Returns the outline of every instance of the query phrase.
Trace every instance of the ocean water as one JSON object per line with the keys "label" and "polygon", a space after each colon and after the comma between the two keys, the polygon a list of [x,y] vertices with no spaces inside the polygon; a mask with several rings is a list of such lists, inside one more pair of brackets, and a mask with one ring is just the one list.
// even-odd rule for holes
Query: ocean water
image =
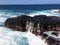
{"label": "ocean water", "polygon": [[28,31],[27,32],[13,31],[11,31],[13,30],[6,27],[4,27],[4,22],[5,22],[7,18],[18,17],[16,16],[26,15],[33,16],[37,15],[41,15],[54,16],[60,16],[60,14],[54,12],[54,10],[59,9],[60,9],[60,5],[0,5],[0,45],[47,45],[44,40],[41,39],[41,37],[38,37]]}

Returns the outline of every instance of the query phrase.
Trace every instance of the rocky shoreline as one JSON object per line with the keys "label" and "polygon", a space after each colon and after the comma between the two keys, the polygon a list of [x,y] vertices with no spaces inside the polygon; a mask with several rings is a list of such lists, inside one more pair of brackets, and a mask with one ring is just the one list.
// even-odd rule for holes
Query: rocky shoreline
{"label": "rocky shoreline", "polygon": [[[54,31],[54,33],[52,33],[53,35],[58,36],[58,32],[57,34],[56,32],[60,31],[60,18],[55,16],[51,16],[41,15],[37,15],[33,17],[25,15],[23,15],[16,17],[12,18],[8,18],[5,22],[5,26],[7,27],[15,30],[24,32],[29,31],[36,35],[40,35],[44,38],[48,37],[48,34],[47,34],[43,32]],[[60,41],[54,40],[56,39],[51,37],[53,36],[49,36],[49,38],[47,38],[46,43],[47,41],[49,45],[52,45],[54,43],[54,44],[55,45],[59,44],[58,45],[60,44]],[[57,44],[55,44],[57,42],[58,42]],[[50,41],[55,41],[53,42]]]}
{"label": "rocky shoreline", "polygon": [[27,28],[29,25],[33,27],[34,28],[33,31],[36,27],[37,30],[48,30],[46,31],[51,30],[60,31],[60,30],[57,29],[57,27],[60,27],[60,18],[55,16],[52,16],[40,15],[32,17],[24,15],[16,17],[12,18],[8,18],[5,22],[5,25],[6,27],[14,29],[18,31],[24,31],[22,32],[29,30]]}

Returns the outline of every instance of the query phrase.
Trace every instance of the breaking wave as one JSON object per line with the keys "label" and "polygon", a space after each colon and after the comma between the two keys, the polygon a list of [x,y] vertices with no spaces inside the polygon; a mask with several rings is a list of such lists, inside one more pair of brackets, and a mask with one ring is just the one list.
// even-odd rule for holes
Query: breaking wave
{"label": "breaking wave", "polygon": [[32,17],[36,15],[42,15],[53,16],[60,16],[60,14],[54,12],[54,10],[58,10],[59,9],[54,9],[52,10],[48,10],[36,11],[32,13],[29,14],[29,16],[33,16]]}

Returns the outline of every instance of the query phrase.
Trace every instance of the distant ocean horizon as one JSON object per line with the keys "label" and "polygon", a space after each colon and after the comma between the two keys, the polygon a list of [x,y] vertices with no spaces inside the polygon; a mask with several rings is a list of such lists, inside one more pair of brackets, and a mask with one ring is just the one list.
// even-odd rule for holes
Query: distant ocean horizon
{"label": "distant ocean horizon", "polygon": [[42,10],[55,9],[60,9],[60,4],[44,4],[36,5],[38,4],[34,5],[0,5],[0,9],[7,9],[14,10],[12,9],[24,10]]}

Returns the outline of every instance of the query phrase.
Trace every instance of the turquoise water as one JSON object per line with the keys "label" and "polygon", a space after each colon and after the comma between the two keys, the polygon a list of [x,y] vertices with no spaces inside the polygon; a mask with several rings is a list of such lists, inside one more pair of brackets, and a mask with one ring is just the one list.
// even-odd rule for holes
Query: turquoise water
{"label": "turquoise water", "polygon": [[11,31],[13,30],[5,27],[0,27],[0,45],[45,45],[47,44],[43,42],[45,41],[41,39],[42,38],[37,37],[33,34],[28,31],[29,32],[23,32],[15,31]]}

